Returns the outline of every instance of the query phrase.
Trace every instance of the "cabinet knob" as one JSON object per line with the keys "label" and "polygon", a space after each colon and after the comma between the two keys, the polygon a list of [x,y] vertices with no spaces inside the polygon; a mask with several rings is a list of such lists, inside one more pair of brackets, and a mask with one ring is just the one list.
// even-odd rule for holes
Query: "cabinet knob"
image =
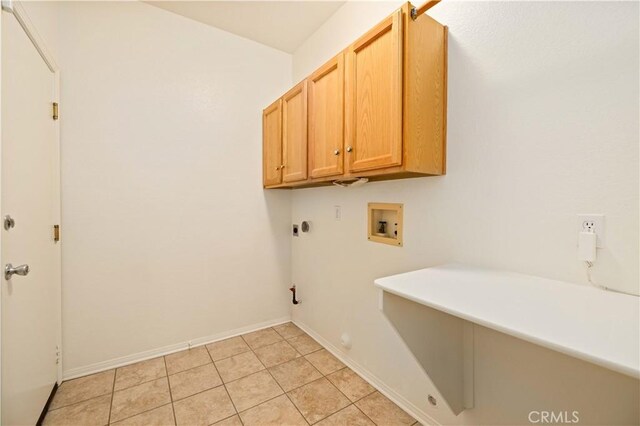
{"label": "cabinet knob", "polygon": [[347,146],[346,151],[348,152],[352,152],[353,149],[352,146]]}
{"label": "cabinet knob", "polygon": [[284,165],[279,165],[281,166],[276,166],[275,170],[278,171],[284,168]]}
{"label": "cabinet knob", "polygon": [[340,150],[339,149],[335,149],[333,152],[333,154],[337,156],[338,155],[340,154]]}

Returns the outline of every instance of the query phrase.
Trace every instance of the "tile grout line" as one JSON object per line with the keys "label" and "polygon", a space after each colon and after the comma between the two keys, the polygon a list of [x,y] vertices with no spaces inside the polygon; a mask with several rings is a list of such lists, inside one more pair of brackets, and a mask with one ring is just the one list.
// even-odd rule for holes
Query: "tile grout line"
{"label": "tile grout line", "polygon": [[[352,404],[363,416],[364,414],[365,418],[369,419],[374,425],[378,426],[376,422],[372,419],[354,403]],[[412,424],[411,426],[413,426]]]}
{"label": "tile grout line", "polygon": [[[374,389],[373,391],[352,402],[352,406],[353,405],[374,424],[377,426],[385,426],[383,425],[379,425],[368,415],[361,409],[356,404],[356,403],[361,401],[377,392],[381,394],[384,397],[381,393],[368,382],[362,378],[358,375],[358,376]],[[417,422],[418,421],[416,421],[409,426],[414,426]],[[391,401],[393,404],[397,406],[393,401]],[[354,372],[356,375],[358,374]],[[401,409],[403,412],[405,411]],[[412,416],[409,417],[413,418]]]}
{"label": "tile grout line", "polygon": [[[226,388],[227,383],[232,383],[236,381],[260,372],[266,370],[266,368],[260,359],[256,354],[251,348],[247,342],[242,336],[236,336],[242,338],[242,340],[249,349],[248,351],[241,352],[237,354],[224,358],[220,359],[217,361],[213,361],[213,357],[211,357],[211,353],[209,353],[209,357],[212,361],[214,366],[215,366],[219,376]],[[258,361],[263,368],[262,370],[255,371],[251,373],[247,374],[243,376],[237,377],[232,380],[226,381],[222,378],[222,375],[218,369],[216,362],[223,361],[227,359],[231,358],[248,353],[249,351]],[[228,396],[231,398],[231,395]],[[238,412],[238,410],[235,411]],[[234,406],[235,408],[235,403]]]}
{"label": "tile grout line", "polygon": [[[179,371],[170,375],[167,374],[166,378],[167,377],[169,377],[177,375],[194,369],[202,367],[209,364],[209,362],[202,364]],[[153,379],[156,380],[158,379]],[[162,376],[164,377],[166,376]]]}
{"label": "tile grout line", "polygon": [[151,411],[170,405],[172,405],[171,403],[167,403],[157,407],[151,408],[138,413],[118,420],[113,423],[109,423],[109,426],[113,425],[120,422],[130,419],[139,415],[145,414]]}
{"label": "tile grout line", "polygon": [[[165,371],[166,375],[152,379],[144,381],[118,389],[118,391],[126,390],[127,389],[157,380],[163,377],[168,377],[172,376],[201,367],[208,364],[208,363],[203,364],[187,368],[187,369],[179,371],[173,374],[169,374],[166,364],[165,356],[160,356],[162,357],[153,358],[135,363],[131,364],[121,367],[114,368],[114,375],[116,374],[118,369],[129,367],[138,364],[161,358],[162,358],[165,365]],[[222,361],[248,352],[252,352],[257,356],[255,352],[246,342],[243,337],[243,341],[247,344],[247,350],[233,355],[218,359],[214,361],[211,354],[206,346],[211,344],[203,345],[206,351],[215,367],[216,362]],[[278,333],[279,336],[283,337],[283,340],[266,345],[260,347],[255,349],[260,349],[266,347],[285,341],[290,344],[288,341],[295,338],[300,337],[305,334],[303,331],[303,334],[297,335],[289,338],[285,338],[280,334]],[[80,402],[84,402],[95,397],[94,397],[79,401],[73,403],[58,407],[54,409],[50,410],[51,411],[70,406]],[[292,346],[294,350],[299,353],[301,357],[305,357],[310,354],[318,351],[324,349],[323,346],[316,350],[303,355],[296,348]],[[105,372],[101,372],[88,375],[69,380],[68,382],[74,381],[82,378],[104,373]],[[255,373],[251,373],[249,374],[235,379],[228,382],[229,383],[239,379]],[[238,337],[242,338],[242,335],[238,336],[235,336],[228,339],[221,340],[220,342]],[[281,363],[273,365],[269,368],[289,362],[290,361],[286,361]],[[115,392],[115,381],[112,389],[112,393]],[[109,394],[106,393],[98,396],[103,396]],[[265,330],[269,328],[258,330],[259,331]],[[217,341],[212,343],[218,343]],[[184,350],[190,350],[189,348]],[[216,368],[217,371],[217,365]]]}
{"label": "tile grout line", "polygon": [[[285,394],[292,403],[296,409],[301,415],[305,422],[309,423],[307,420],[290,398],[288,392],[298,389],[308,384],[321,379],[322,378],[326,378],[333,385],[327,377],[327,376],[318,370],[313,364],[309,363],[320,375],[321,377],[308,383],[303,384],[297,387],[291,389],[285,392],[277,381],[273,375],[269,370],[269,368],[275,367],[300,358],[305,358],[306,355],[302,355],[296,350],[296,351],[300,356],[268,368],[264,364],[257,356],[254,350],[250,348],[246,351],[229,357],[221,358],[220,360],[228,359],[232,357],[250,352],[255,356],[263,367],[263,369],[235,379],[226,383],[221,380],[222,384],[217,386],[211,387],[195,393],[179,400],[173,400],[172,393],[170,387],[170,381],[169,386],[170,394],[172,402],[172,408],[174,411],[174,421],[177,421],[175,414],[175,410],[173,406],[173,402],[180,401],[200,394],[216,388],[222,386],[224,386],[227,394],[233,406],[236,413],[233,415],[217,421],[225,420],[238,414],[241,423],[244,424],[240,416],[240,412],[231,398],[227,388],[226,389],[226,384],[235,382],[236,381],[249,376],[260,372],[267,371],[275,381],[281,389],[284,392],[272,398],[270,398],[255,405],[242,410],[242,412],[245,412],[260,405],[270,401],[279,397]],[[188,371],[208,365],[210,363],[206,363],[201,365],[190,368],[171,375],[164,376],[169,380],[169,377],[179,374],[183,372]],[[156,407],[119,420],[125,420],[138,415],[143,414],[161,407]],[[210,353],[207,348],[207,353],[214,367],[220,378],[221,376]],[[256,348],[257,349],[263,348],[281,342],[279,341],[274,343]],[[166,363],[166,359],[163,358],[165,370],[168,374]],[[344,366],[344,367],[328,374],[331,374],[349,367]],[[325,348],[321,347],[315,351],[311,352],[307,355],[319,351]],[[326,418],[342,410],[347,406],[331,414],[325,418]],[[159,377],[150,381],[156,380],[163,378],[164,377]],[[149,381],[140,383],[141,384],[148,383]],[[349,405],[355,405],[352,401]],[[161,406],[162,407],[169,404],[165,404]],[[291,338],[299,337],[300,336],[295,336]],[[319,420],[320,421],[324,419],[324,418]],[[138,385],[128,387],[133,387]],[[123,390],[129,388],[124,388]],[[369,395],[369,394],[364,397]]]}
{"label": "tile grout line", "polygon": [[[235,412],[235,414],[216,421],[216,423],[230,418],[237,415],[241,424],[244,424],[239,412],[228,390],[227,385],[234,382],[261,372],[266,371],[279,388],[282,393],[276,396],[246,408],[242,412],[247,411],[285,395],[288,401],[293,405],[297,412],[301,415],[305,422],[310,423],[302,413],[298,407],[293,401],[290,394],[295,391],[316,381],[324,379],[345,398],[348,404],[313,423],[315,424],[324,420],[338,413],[352,405],[362,414],[375,425],[378,424],[355,404],[376,393],[377,389],[355,372],[356,377],[363,381],[374,390],[353,401],[343,393],[329,377],[341,371],[350,368],[338,359],[336,360],[343,365],[341,368],[326,374],[319,370],[307,357],[324,349],[330,356],[337,358],[313,338],[303,331],[298,328],[299,334],[292,335],[287,338],[272,326],[257,331],[246,333],[243,335],[234,336],[218,341],[221,342],[239,337],[247,348],[242,352],[227,356],[214,361],[208,346],[219,342],[201,345],[206,352],[209,360],[213,365],[216,372],[221,380],[221,384],[224,388],[227,396],[231,402]],[[321,376],[319,378],[285,391],[271,371],[271,369],[299,359],[302,358]],[[246,353],[250,353],[256,358],[263,369],[235,379],[225,383],[215,362],[226,360]],[[207,391],[217,388],[219,386],[214,386],[183,398],[179,400],[174,400],[170,383],[170,377],[198,368],[206,366],[210,362],[188,368],[169,375],[166,356],[160,356],[128,365],[133,365],[153,360],[162,357],[165,376],[156,378],[132,385],[117,390],[119,391],[128,389],[161,379],[166,377],[169,393],[171,406],[174,419],[174,424],[177,424],[177,420],[174,403],[186,399]],[[266,364],[261,360],[256,351],[273,346],[283,342],[292,348],[297,356],[282,362],[266,367]],[[250,334],[270,330],[274,332],[280,339],[274,342],[254,348],[250,346],[244,336]],[[290,341],[305,336],[316,344],[317,348],[305,354],[292,345]],[[109,425],[113,416],[113,404],[116,392],[115,388],[119,369],[128,367],[126,366],[113,368],[113,375],[114,373],[111,389],[108,422]],[[109,395],[109,393],[97,396],[58,407],[53,411],[72,406]],[[134,417],[165,406],[170,404],[164,404],[118,420],[121,421]],[[72,382],[83,377],[79,377],[68,382]],[[419,423],[414,419],[413,426]],[[89,377],[95,374],[102,374],[100,373],[95,373],[84,377]],[[298,327],[291,322],[284,324],[291,324],[295,327]]]}
{"label": "tile grout line", "polygon": [[[367,380],[362,377],[348,366],[338,359],[344,366],[343,368],[335,371],[339,371],[345,368],[350,368],[353,372],[375,390],[354,402],[351,404],[355,405],[355,403],[360,401],[376,392],[380,393],[383,397],[388,398]],[[318,351],[323,349],[329,353],[332,356],[337,359],[338,358],[328,350],[307,333],[303,329],[303,333],[308,336],[317,343],[321,348],[317,350],[310,353],[318,352]],[[358,407],[356,406],[367,418],[377,426],[386,426],[384,425],[379,425]],[[403,412],[413,418],[411,415],[392,401],[389,401],[397,407]],[[420,423],[414,419],[416,421],[409,426],[413,426]],[[325,377],[326,377],[321,371],[320,373]],[[332,381],[327,378],[330,382]],[[329,374],[336,373],[333,372]]]}
{"label": "tile grout line", "polygon": [[[134,387],[149,383],[163,378],[166,377],[170,377],[166,375],[158,377],[152,379],[140,382],[133,385],[118,389],[117,392],[122,391],[130,389]],[[116,392],[115,387],[114,385],[114,393]]]}
{"label": "tile grout line", "polygon": [[[213,359],[208,349],[207,350],[209,353],[209,355],[213,363],[221,361],[226,360],[235,356],[241,355],[251,351],[251,349],[249,347],[246,351],[237,353],[233,355],[218,359],[214,360]],[[174,373],[177,374],[179,373]]]}
{"label": "tile grout line", "polygon": [[[255,350],[273,345],[284,341],[289,344],[288,339],[285,338],[272,327],[269,327],[282,339],[278,341],[270,344],[269,344],[255,348],[256,349],[252,348],[244,338],[244,334],[240,336],[247,345],[249,349],[260,363],[264,369],[250,374],[245,377],[264,371],[268,373],[283,393],[276,396],[268,399],[257,404],[253,406],[249,407],[241,412],[245,412],[258,406],[273,400],[283,395],[287,396],[289,400],[300,414],[307,424],[309,423],[304,416],[300,412],[296,405],[291,401],[287,394],[279,383],[270,371],[265,365],[256,354]],[[293,360],[289,360],[272,366],[273,367],[292,361]],[[305,356],[301,354],[293,347],[294,351],[303,357]],[[242,419],[238,412],[238,416],[242,423]],[[262,330],[269,329],[266,328]],[[293,359],[297,359],[297,357]],[[232,381],[228,383],[232,383]]]}
{"label": "tile grout line", "polygon": [[[233,401],[228,393],[228,391],[224,385],[219,385],[193,394],[187,397],[181,399],[177,401],[181,401],[188,398],[193,396],[201,394],[210,390],[215,389],[219,387],[224,386],[228,396],[232,403],[236,412],[232,415],[225,418],[219,420],[211,425],[230,418],[237,415],[241,423],[244,425],[240,414],[252,409],[258,406],[266,403],[285,395],[293,405],[295,409],[299,412],[307,424],[311,425],[304,415],[300,411],[299,409],[291,399],[289,393],[294,390],[298,389],[323,378],[321,377],[308,383],[302,385],[283,393],[276,396],[268,399],[255,405],[247,408],[241,412],[237,410]],[[354,402],[349,400],[350,404],[329,415],[317,421],[319,422],[353,405],[364,415],[369,419],[376,425],[377,425],[373,420],[358,408],[355,403],[365,398],[375,392],[375,391],[361,398]],[[126,420],[139,415],[147,413],[154,410],[171,404],[173,409],[173,403],[169,403],[153,408],[149,409],[128,417],[118,420],[118,422]],[[265,369],[251,374],[255,374],[259,372],[266,371]],[[174,410],[174,422],[176,421],[175,414]],[[312,424],[316,424],[316,422]]]}
{"label": "tile grout line", "polygon": [[[189,398],[194,396],[199,395],[208,391],[219,388],[220,387],[224,385],[222,384],[202,390],[192,394],[186,397],[175,400],[174,402],[180,402],[185,400]],[[168,404],[164,404],[162,405],[166,405]]]}
{"label": "tile grout line", "polygon": [[362,410],[354,403],[353,405],[367,418],[375,425],[378,426],[378,424],[368,415]]}
{"label": "tile grout line", "polygon": [[[374,387],[374,391],[371,392],[355,401],[351,401],[351,399],[346,396],[343,392],[338,389],[336,385],[327,377],[329,375],[324,375],[324,378],[326,378],[328,382],[342,394],[346,398],[350,401],[350,404],[343,408],[343,409],[348,407],[349,405],[353,405],[369,419],[374,425],[379,426],[376,422],[357,406],[356,403],[369,396],[376,392],[377,391]],[[345,365],[344,367],[329,374],[330,375],[343,370],[348,367]],[[355,374],[363,380],[370,386],[373,388],[369,383],[354,372],[354,374]],[[338,412],[342,410],[342,409],[338,411]],[[334,412],[332,415],[335,414]]]}
{"label": "tile grout line", "polygon": [[321,418],[315,422],[309,424],[315,424],[339,412],[348,407],[348,406],[353,404],[338,388],[333,385],[327,377],[323,375],[323,376],[304,385],[296,389],[298,389],[302,387],[321,380],[324,379],[332,386],[343,396],[346,398],[349,403],[345,406],[341,408],[336,411],[329,414],[324,417]]}
{"label": "tile grout line", "polygon": [[[343,367],[326,375],[308,360],[307,361],[315,368],[317,369],[322,376],[324,378],[350,402],[350,404],[335,412],[321,419],[314,423],[314,424],[319,422],[341,411],[346,408],[350,405],[353,405],[363,414],[375,425],[378,426],[376,422],[374,421],[355,404],[365,398],[371,395],[377,391],[374,387],[373,391],[357,400],[352,402],[343,392],[339,390],[327,376],[343,370],[350,367],[345,365],[342,361],[338,360],[343,366]],[[317,352],[321,350],[327,351],[331,356],[335,358],[335,356],[329,352],[326,348],[318,343],[320,345],[320,349],[313,351],[308,354],[303,356],[306,360],[306,356]],[[354,372],[357,376],[366,382],[369,386],[373,387],[369,382],[365,380],[356,373]],[[318,379],[308,383],[312,383],[321,379]],[[295,389],[297,389],[306,385],[303,385]],[[310,335],[310,337],[315,341]]]}
{"label": "tile grout line", "polygon": [[[225,381],[224,380],[217,367],[214,361],[214,365],[219,374],[223,384],[231,383],[262,371],[266,370],[266,369],[260,360],[254,352],[250,350],[254,356],[259,361],[263,368],[263,369],[255,371],[252,372],[242,376],[234,378],[233,380]],[[242,352],[242,353],[235,355],[234,356],[242,355],[248,353],[246,352]],[[233,358],[233,355],[232,357],[227,358],[225,359]]]}
{"label": "tile grout line", "polygon": [[171,402],[171,406],[174,420],[174,425],[177,425],[177,416],[176,418],[174,403],[172,394],[170,381],[169,378],[168,369],[165,356],[163,356],[163,364],[164,364],[167,381],[168,386],[169,390],[169,394]]}
{"label": "tile grout line", "polygon": [[[306,354],[303,354],[288,341],[302,336],[303,335],[297,335],[289,338],[284,338],[284,336],[282,340],[259,347],[255,349],[249,348],[259,360],[259,356],[254,352],[258,349],[262,349],[283,342],[287,343],[296,353],[301,356],[285,361],[281,362],[265,368],[270,368],[278,366],[286,363],[298,358],[304,358],[309,355],[325,348],[321,346],[317,349]],[[236,356],[242,354],[242,353],[235,355]],[[283,336],[278,333],[281,337]]]}
{"label": "tile grout line", "polygon": [[[373,386],[357,374],[358,373],[352,372],[358,377],[361,379],[374,390],[369,393],[361,397],[354,401],[353,401],[347,396],[343,393],[351,402],[351,404],[354,404],[371,395],[377,391]],[[337,387],[331,380],[328,376],[344,370],[349,368],[349,367],[345,365],[344,367],[331,373],[325,377],[337,388]]]}
{"label": "tile grout line", "polygon": [[[293,361],[299,357],[294,358],[294,359],[277,364],[268,368],[265,368],[279,387],[281,388],[286,396],[303,418],[308,424],[312,424],[302,413],[295,403],[291,399],[289,393],[295,390],[305,386],[309,384],[322,379],[326,379],[329,384],[335,388],[339,393],[345,397],[350,404],[342,408],[337,411],[332,413],[313,423],[314,424],[325,419],[347,407],[352,404],[353,404],[348,397],[341,392],[326,376],[325,374],[320,371],[317,367],[306,358],[307,355],[317,352],[323,349],[327,350],[323,346],[318,343],[318,345],[321,347],[316,350],[312,351],[305,355],[302,355],[296,348],[292,346],[295,352],[299,354],[301,358],[303,358],[315,369],[320,373],[321,377],[308,383],[302,385],[292,389],[288,391],[284,391],[278,382],[269,369],[269,368],[284,364]],[[289,340],[305,335],[304,331],[300,334],[293,336],[288,339],[283,336],[279,333],[272,327],[273,330],[284,339],[285,342],[291,346]],[[255,352],[254,348],[251,348],[254,354],[262,364],[262,362],[259,358]],[[268,345],[262,347],[266,347],[280,342],[275,342],[275,343]],[[275,398],[271,399],[262,403],[267,402]],[[339,371],[343,368],[336,370]],[[346,369],[346,366],[342,367]],[[333,374],[333,372],[329,374]],[[249,409],[254,407],[250,407]]]}
{"label": "tile grout line", "polygon": [[[289,390],[285,394],[307,423],[311,424],[306,418],[300,411],[294,402],[290,399],[289,392],[293,391],[323,378],[327,380],[327,382],[337,390],[340,394],[344,396],[349,403],[348,405],[324,417],[313,423],[313,425],[328,418],[347,408],[351,405],[353,405],[366,417],[370,419],[373,423],[378,425],[371,419],[355,405],[355,403],[368,396],[375,392],[375,387],[373,391],[357,400],[358,401],[353,401],[342,392],[327,376],[348,368],[345,364],[338,360],[344,366],[328,374],[325,374],[321,371],[312,363],[306,358],[306,356],[324,349],[325,350],[327,349],[318,343],[320,348],[303,355],[296,349],[296,350],[314,369],[320,373],[321,377],[317,379],[310,382]],[[307,335],[303,330],[302,333],[285,339],[290,345],[289,340],[299,337],[303,335]],[[371,386],[366,380],[364,381],[370,386]],[[277,381],[273,375],[272,376],[277,383]],[[333,356],[330,352],[326,351],[332,356]],[[281,363],[276,365],[281,365],[285,363]],[[286,361],[291,362],[292,360]],[[358,375],[359,378],[363,379]],[[281,335],[283,338],[285,337]],[[314,341],[316,340],[312,338]],[[356,375],[358,374],[354,372]]]}
{"label": "tile grout line", "polygon": [[[135,417],[139,415],[144,414],[157,409],[171,404],[172,406],[172,402],[162,404],[159,406],[154,407],[147,409],[144,410],[135,414],[127,416],[114,422],[115,423],[107,423],[110,425],[129,419]],[[167,376],[163,376],[152,380],[153,381],[157,381],[166,378],[168,382],[168,378]],[[124,389],[119,390],[117,391],[122,391],[131,388],[126,388]],[[150,383],[151,381],[147,381],[149,382],[145,382],[142,384]],[[170,386],[167,382],[167,384],[169,388],[169,393],[170,391]],[[174,424],[175,422],[175,413],[174,415]],[[171,394],[170,397],[171,399]]]}
{"label": "tile grout line", "polygon": [[240,413],[246,413],[246,412],[255,408],[261,405],[274,400],[285,395],[285,393],[275,396],[270,398],[255,405],[245,409],[238,413],[239,418]]}
{"label": "tile grout line", "polygon": [[[275,397],[256,405],[256,406],[248,408],[246,411],[257,406],[265,403],[275,399],[283,395],[289,400],[296,410],[301,416],[304,421],[308,424],[310,424],[295,404],[290,398],[286,391],[282,387],[275,377],[273,375],[269,369],[264,364],[253,350],[254,354],[259,361],[263,366],[273,380],[283,393]],[[286,339],[272,327],[275,332],[282,337],[284,341],[288,343]],[[276,365],[281,365],[287,362],[290,362],[291,360],[284,362]],[[294,347],[294,351],[302,356]]]}
{"label": "tile grout line", "polygon": [[[162,358],[165,365],[165,375],[133,384],[119,389],[116,391],[121,391],[125,390],[160,379],[164,377],[168,377],[172,376],[201,367],[208,364],[204,364],[189,368],[170,375],[168,373],[166,366],[166,361],[164,361],[164,356],[159,357],[155,358],[138,362],[141,363]],[[65,405],[48,410],[53,411],[83,402],[99,397],[104,396],[110,393],[104,393],[104,394],[92,397],[87,399],[81,400]],[[71,381],[104,373],[112,370],[106,370],[106,371],[76,378],[65,382],[71,382]],[[135,363],[122,367],[118,367],[113,370],[115,375],[118,369],[133,366],[139,363]],[[111,393],[116,392],[115,387],[115,378],[114,383]],[[226,359],[231,357],[227,357]]]}
{"label": "tile grout line", "polygon": [[[303,414],[297,406],[291,399],[288,393],[282,387],[275,377],[268,368],[265,367],[267,371],[271,377],[280,388],[283,392],[283,393],[303,419],[307,424],[311,424],[310,423]],[[274,331],[282,337],[283,337],[285,342],[291,346],[288,342],[286,338],[281,335],[274,329]],[[304,357],[298,350],[294,348],[294,351],[302,357]],[[290,360],[285,362],[272,366],[273,367],[284,364],[293,360]],[[278,397],[280,396],[282,395],[278,395]]]}
{"label": "tile grout line", "polygon": [[[287,393],[288,393],[298,389],[306,385],[322,378],[322,373],[319,371],[317,369],[313,364],[309,363],[321,376],[320,378],[312,380],[311,381],[295,387],[290,389],[287,391],[284,392]],[[293,361],[297,359],[303,358],[305,357],[299,357],[301,358],[296,358],[293,360],[289,361],[289,362]],[[280,364],[277,366],[285,364],[284,362],[283,364]],[[275,380],[275,376],[271,375],[273,376]],[[277,383],[277,378],[276,381]]]}
{"label": "tile grout line", "polygon": [[[263,364],[263,369],[248,374],[225,383],[222,378],[217,367],[213,361],[213,365],[221,380],[221,384],[213,387],[202,390],[180,399],[179,399],[174,402],[178,402],[186,399],[203,393],[221,386],[225,386],[225,391],[226,389],[230,399],[231,399],[230,394],[229,396],[228,391],[226,388],[226,384],[232,383],[239,380],[250,376],[267,370]],[[166,377],[170,377],[181,373],[187,371],[207,365],[210,363],[206,363],[201,365],[184,370],[177,373],[171,375]],[[254,352],[250,350],[248,351],[237,354],[238,355],[244,354],[248,352]],[[223,358],[226,359],[233,357],[234,356]],[[254,407],[254,406],[248,408],[247,410]],[[236,413],[239,413],[237,409],[236,408]],[[210,359],[211,357],[210,353],[209,355]],[[159,380],[159,378],[153,380]],[[234,406],[235,409],[235,403]],[[151,411],[147,410],[145,411]],[[144,382],[147,383],[149,382]],[[233,405],[233,401],[232,402]]]}
{"label": "tile grout line", "polygon": [[295,403],[291,398],[289,394],[290,393],[285,392],[284,394],[291,403],[293,406],[301,416],[304,421],[308,424],[310,424],[310,423],[302,413],[298,407]]}
{"label": "tile grout line", "polygon": [[[232,415],[221,419],[215,422],[207,425],[209,426],[213,426],[219,423],[227,420],[233,418],[231,417],[237,416],[243,426],[245,426],[244,425],[238,414],[239,413],[236,413]],[[409,425],[412,426],[414,425]]]}
{"label": "tile grout line", "polygon": [[[208,362],[204,364],[199,365],[187,368],[187,369],[176,372],[170,375],[166,366],[166,360],[164,360],[165,356],[160,356],[162,357],[153,358],[124,366],[122,367],[118,367],[114,369],[114,373],[119,369],[129,367],[138,364],[150,361],[161,358],[163,358],[165,366],[165,370],[166,376],[157,377],[149,380],[144,381],[118,389],[120,391],[144,384],[152,381],[157,380],[163,377],[169,377],[189,371],[203,366],[208,364]],[[247,344],[248,349],[246,351],[238,353],[233,355],[218,359],[214,361],[209,351],[206,347],[208,345],[204,345],[208,355],[211,361],[215,367],[215,362],[223,361],[238,355],[241,355],[248,352],[254,352]],[[55,408],[55,410],[69,406],[81,402],[87,401],[87,399],[70,404]],[[104,372],[96,373],[70,380],[71,381],[76,380],[81,378],[93,376],[95,374],[100,374]],[[281,341],[259,347],[261,348],[273,345]],[[234,338],[242,336],[235,336],[228,339],[221,340],[220,342]],[[195,349],[195,347],[190,349],[184,349],[189,350]],[[231,381],[239,380],[238,378]],[[107,395],[107,393],[104,394],[99,396]],[[239,378],[245,377],[247,376],[243,376]],[[96,397],[92,397],[91,400]],[[217,343],[216,341],[212,343]],[[180,352],[175,352],[178,353]],[[279,365],[281,364],[276,364]],[[49,410],[52,411],[54,410]]]}
{"label": "tile grout line", "polygon": [[[325,378],[335,389],[349,401],[349,404],[335,412],[330,414],[314,423],[315,424],[343,410],[351,405],[353,405],[375,425],[378,426],[373,420],[355,405],[355,403],[361,400],[374,393],[376,389],[368,394],[362,397],[356,401],[352,401],[341,391],[335,385],[327,376],[348,368],[345,364],[338,360],[344,366],[339,369],[328,374],[325,374],[321,371],[307,359],[307,363],[308,362],[321,374],[321,378]],[[318,343],[320,348],[307,354],[302,356],[306,359],[306,356],[324,349],[325,350],[327,349]],[[298,387],[289,391],[290,392],[315,381],[320,380],[320,378],[315,380],[304,385]],[[373,386],[354,372],[357,376],[363,380],[370,386],[373,388]],[[329,351],[327,351],[331,356],[335,358]],[[309,337],[316,341],[310,335]],[[296,338],[294,336],[290,339]],[[303,334],[307,334],[304,331]],[[296,337],[302,336],[300,335]],[[294,405],[295,407],[295,402]]]}
{"label": "tile grout line", "polygon": [[[169,380],[167,375],[150,380],[140,383],[139,384],[120,389],[118,389],[118,392],[133,388],[134,387],[145,384],[165,378],[167,379],[167,384],[169,391],[171,401],[172,401],[171,392]],[[114,423],[120,422],[131,418],[154,410],[165,406],[171,404],[173,408],[172,402],[168,402],[170,403],[163,404],[159,406],[147,409],[132,415],[128,416],[118,420]],[[113,403],[113,397],[115,393],[115,382],[114,384],[114,390],[112,396],[112,405]],[[165,366],[165,374],[166,372],[166,363],[163,355],[163,362]],[[111,418],[111,412],[110,414],[108,426],[109,425],[113,424],[110,422]],[[175,422],[175,411],[174,413],[174,424]]]}
{"label": "tile grout line", "polygon": [[63,408],[71,407],[72,406],[92,400],[98,398],[106,396],[111,394],[113,392],[108,392],[103,394],[95,396],[85,399],[71,403],[51,409],[48,410],[47,413],[59,410]]}
{"label": "tile grout line", "polygon": [[[223,337],[207,336],[201,343],[198,337],[198,343],[189,346],[188,342],[180,342],[169,346],[179,346],[179,348],[174,348],[170,350],[158,352],[153,355],[133,354],[134,355],[141,355],[141,358],[135,358],[135,360],[122,361],[114,360],[107,360],[104,363],[109,363],[110,367],[98,367],[92,368],[88,371],[81,373],[74,373],[61,382],[68,382],[117,369],[127,367],[138,363],[171,355],[181,352],[202,347],[227,340],[244,335],[253,333],[292,322],[291,318],[284,320],[281,318],[273,321],[267,321],[266,323],[274,323],[271,325],[254,325],[257,327],[242,331],[234,330],[233,334]],[[88,368],[93,366],[85,366]],[[97,364],[103,364],[102,362]]]}
{"label": "tile grout line", "polygon": [[[242,425],[244,425],[244,423],[239,415],[239,414],[238,410],[229,393],[225,383],[215,363],[208,348],[205,345],[205,348],[214,367],[214,368],[220,379],[227,395],[234,409],[235,413],[234,415],[237,415],[239,420]],[[242,340],[246,343],[242,337],[240,336]],[[222,359],[227,359],[232,357],[226,357],[228,358],[224,358]],[[231,415],[227,418],[232,417]],[[224,419],[223,419],[219,421],[226,420]],[[247,352],[243,352],[241,353],[245,353]]]}
{"label": "tile grout line", "polygon": [[113,401],[115,393],[115,388],[117,373],[117,369],[114,369],[114,374],[112,387],[110,403],[109,410],[109,414],[107,424],[111,424],[111,418],[113,407]]}

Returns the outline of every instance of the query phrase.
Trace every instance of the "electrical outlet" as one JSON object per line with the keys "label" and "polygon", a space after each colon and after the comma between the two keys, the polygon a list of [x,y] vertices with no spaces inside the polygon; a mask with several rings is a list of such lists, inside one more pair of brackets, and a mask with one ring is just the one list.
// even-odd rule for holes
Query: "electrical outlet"
{"label": "electrical outlet", "polygon": [[604,246],[605,240],[604,215],[600,214],[578,214],[578,232],[591,232],[595,233],[597,237],[596,246],[598,248],[603,248]]}

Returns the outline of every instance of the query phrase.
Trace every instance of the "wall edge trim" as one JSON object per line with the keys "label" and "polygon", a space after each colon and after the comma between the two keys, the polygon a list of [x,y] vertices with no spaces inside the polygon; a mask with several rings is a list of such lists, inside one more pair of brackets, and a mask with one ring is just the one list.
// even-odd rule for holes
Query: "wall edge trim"
{"label": "wall edge trim", "polygon": [[394,390],[382,380],[373,373],[354,360],[343,353],[334,345],[322,337],[305,324],[297,320],[290,320],[317,341],[326,349],[355,372],[362,377],[381,393],[413,417],[420,423],[424,425],[439,426],[443,426],[421,409]]}
{"label": "wall edge trim", "polygon": [[201,346],[218,341],[281,324],[291,321],[290,315],[257,323],[223,332],[197,338],[186,341],[124,356],[92,364],[86,366],[73,368],[63,372],[62,379],[64,381],[132,364],[138,362],[166,355],[187,349]]}

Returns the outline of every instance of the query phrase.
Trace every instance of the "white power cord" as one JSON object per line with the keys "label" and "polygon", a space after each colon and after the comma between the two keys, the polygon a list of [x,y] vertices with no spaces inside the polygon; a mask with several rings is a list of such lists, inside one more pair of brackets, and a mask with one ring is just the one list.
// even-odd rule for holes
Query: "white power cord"
{"label": "white power cord", "polygon": [[589,284],[600,289],[613,292],[624,294],[637,297],[640,297],[640,295],[635,294],[615,289],[610,288],[597,283],[593,281],[592,277],[591,270],[593,266],[593,262],[589,261],[585,261],[586,267],[586,271]]}
{"label": "white power cord", "polygon": [[590,284],[598,288],[605,290],[610,290],[606,287],[596,283],[592,280],[591,269],[593,266],[593,262],[589,261],[585,261],[586,267],[587,265],[586,271],[589,284]]}

